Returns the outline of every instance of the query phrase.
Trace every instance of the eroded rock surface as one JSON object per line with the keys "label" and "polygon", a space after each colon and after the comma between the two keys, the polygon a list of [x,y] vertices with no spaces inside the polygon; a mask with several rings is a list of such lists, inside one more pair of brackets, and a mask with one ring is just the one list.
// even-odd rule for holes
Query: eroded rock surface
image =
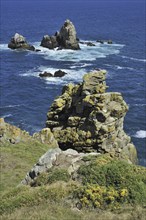
{"label": "eroded rock surface", "polygon": [[130,161],[135,162],[137,158],[136,150],[134,146],[131,142],[131,138],[124,132],[123,127],[123,123],[125,115],[128,109],[128,107],[121,94],[117,92],[106,92],[106,88],[107,88],[105,80],[106,72],[105,70],[96,70],[92,72],[84,75],[83,82],[77,85],[69,84],[63,88],[62,95],[53,102],[47,115],[47,119],[46,126],[51,129],[53,133],[55,138],[58,142],[60,148],[64,150],[71,148],[76,150],[79,152],[92,152],[109,153],[114,156],[125,158]]}
{"label": "eroded rock surface", "polygon": [[20,141],[24,142],[30,140],[31,140],[32,137],[30,136],[28,132],[24,131],[17,127],[9,124],[5,122],[3,118],[0,118],[0,143],[3,144],[3,143],[6,144],[10,144],[8,143],[15,144],[20,142]]}
{"label": "eroded rock surface", "polygon": [[11,49],[19,49],[28,50],[35,51],[35,47],[27,43],[26,38],[21,35],[17,33],[15,33],[14,38],[13,36],[10,42],[9,41],[8,47]]}
{"label": "eroded rock surface", "polygon": [[97,156],[101,153],[79,153],[76,151],[72,149],[69,149],[65,151],[63,151],[59,148],[55,148],[57,149],[51,149],[46,152],[39,160],[34,166],[27,174],[24,180],[22,180],[21,184],[28,185],[33,185],[38,176],[42,173],[44,173],[48,171],[52,168],[58,168],[60,169],[65,168],[67,171],[69,175],[75,175],[75,173],[78,169],[83,163],[82,159],[85,157],[90,156]]}
{"label": "eroded rock surface", "polygon": [[80,49],[76,34],[76,30],[74,25],[73,24],[70,20],[66,20],[63,26],[61,27],[60,32],[56,32],[54,36],[45,35],[42,40],[41,42],[41,46],[45,47],[49,49],[53,49],[59,47],[61,49],[69,49],[76,50]]}

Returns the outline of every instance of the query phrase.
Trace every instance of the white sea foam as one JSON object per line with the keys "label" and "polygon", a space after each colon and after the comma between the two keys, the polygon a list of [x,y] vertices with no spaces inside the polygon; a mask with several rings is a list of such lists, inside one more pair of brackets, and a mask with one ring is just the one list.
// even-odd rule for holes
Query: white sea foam
{"label": "white sea foam", "polygon": [[140,130],[138,131],[137,131],[135,135],[134,136],[134,137],[139,138],[146,138],[146,131],[144,130]]}
{"label": "white sea foam", "polygon": [[127,59],[134,60],[135,61],[146,62],[146,59],[140,59],[126,56],[121,56],[122,58]]}
{"label": "white sea foam", "polygon": [[18,107],[23,105],[25,104],[18,105],[20,104],[16,105],[10,105],[4,106],[0,106],[0,109],[7,108],[13,108]]}
{"label": "white sea foam", "polygon": [[0,44],[0,49],[1,51],[5,50],[9,50],[8,45],[9,44]]}
{"label": "white sea foam", "polygon": [[39,49],[42,50],[36,53],[44,56],[44,59],[50,60],[65,61],[72,61],[76,62],[85,61],[93,61],[99,58],[104,58],[109,55],[115,54],[119,54],[120,50],[124,45],[114,44],[110,45],[106,44],[103,44],[103,45],[96,42],[92,42],[96,45],[94,46],[88,46],[85,44],[80,44],[80,46],[81,50],[75,50],[66,49],[60,50],[54,49],[56,50],[50,50],[46,48],[39,46],[39,42],[36,42],[32,44],[37,48],[35,49]]}
{"label": "white sea foam", "polygon": [[135,106],[146,106],[146,104],[132,104]]}
{"label": "white sea foam", "polygon": [[12,116],[12,114],[6,114],[8,115],[3,115],[2,118],[7,118]]}
{"label": "white sea foam", "polygon": [[[47,77],[41,78],[48,84],[63,84],[63,85],[71,81],[73,81],[77,82],[81,81],[83,76],[86,72],[86,69],[82,68],[78,70],[70,69],[65,69],[61,68],[61,70],[67,73],[64,77]],[[30,76],[39,77],[39,74],[46,71],[46,72],[50,72],[52,74],[56,73],[54,72],[60,69],[58,68],[49,67],[43,66],[38,67],[37,69],[35,68],[24,73],[21,73],[21,76],[30,77]]]}
{"label": "white sea foam", "polygon": [[130,70],[134,70],[134,68],[130,67],[121,66],[115,65],[105,64],[105,66],[111,67],[118,70],[126,69]]}
{"label": "white sea foam", "polygon": [[90,66],[92,66],[92,64],[88,63],[74,63],[71,67],[70,65],[70,69],[82,68]]}
{"label": "white sea foam", "polygon": [[[69,69],[60,69],[63,71],[67,73],[64,77],[58,78],[60,77],[46,77],[45,80],[47,84],[65,84],[71,81],[81,81],[84,74],[85,74],[86,70],[84,69],[77,70]],[[42,66],[38,69],[41,71],[46,71],[51,73],[54,74],[54,72],[58,70],[57,68],[47,68],[44,66]]]}

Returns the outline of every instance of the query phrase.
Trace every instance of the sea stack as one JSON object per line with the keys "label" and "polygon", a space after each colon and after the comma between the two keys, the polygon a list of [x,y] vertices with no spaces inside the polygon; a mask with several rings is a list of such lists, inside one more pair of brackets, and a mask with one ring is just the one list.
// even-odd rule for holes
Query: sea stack
{"label": "sea stack", "polygon": [[62,27],[61,26],[60,32],[56,32],[54,36],[45,35],[42,40],[41,42],[41,46],[45,47],[49,49],[53,49],[57,47],[59,47],[61,49],[67,49],[78,50],[80,49],[78,39],[77,41],[77,36],[75,27],[71,21],[67,19]]}
{"label": "sea stack", "polygon": [[106,92],[106,88],[107,88],[105,80],[106,74],[106,70],[96,70],[84,75],[83,82],[77,85],[69,84],[63,88],[62,95],[58,98],[54,100],[47,115],[46,127],[50,128],[53,133],[55,138],[58,142],[60,149],[65,150],[71,148],[79,152],[91,152],[108,153],[112,155],[120,158],[124,158],[134,163],[137,161],[137,155],[135,147],[131,142],[131,138],[124,132],[123,127],[124,118],[128,109],[128,107],[121,94],[117,92]]}
{"label": "sea stack", "polygon": [[15,34],[11,39],[11,40],[8,45],[9,48],[12,49],[19,49],[28,50],[35,51],[35,47],[27,43],[26,38],[21,35],[17,33],[15,33]]}

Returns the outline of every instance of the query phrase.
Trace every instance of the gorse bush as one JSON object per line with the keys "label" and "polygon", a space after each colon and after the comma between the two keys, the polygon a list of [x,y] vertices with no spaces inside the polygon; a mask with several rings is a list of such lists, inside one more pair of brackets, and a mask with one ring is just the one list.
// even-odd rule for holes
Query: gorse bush
{"label": "gorse bush", "polygon": [[128,164],[125,162],[117,160],[109,160],[109,159],[105,162],[101,157],[91,160],[90,164],[81,166],[78,171],[78,176],[81,180],[84,187],[82,185],[80,188],[75,194],[79,199],[83,206],[89,206],[98,207],[102,208],[108,206],[108,207],[113,206],[113,203],[117,208],[121,203],[142,204],[146,204],[146,169],[143,167]]}
{"label": "gorse bush", "polygon": [[108,207],[109,208],[115,208],[119,207],[119,204],[121,204],[125,202],[127,202],[128,196],[128,190],[124,188],[119,190],[114,189],[116,188],[110,187],[100,186],[97,184],[89,184],[89,185],[79,188],[76,192],[78,196],[79,200],[79,201],[83,207],[91,207],[104,209]]}

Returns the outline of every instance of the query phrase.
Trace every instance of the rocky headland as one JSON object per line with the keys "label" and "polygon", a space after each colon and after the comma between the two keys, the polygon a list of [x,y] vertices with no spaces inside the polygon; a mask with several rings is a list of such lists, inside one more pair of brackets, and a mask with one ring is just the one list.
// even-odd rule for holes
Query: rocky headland
{"label": "rocky headland", "polygon": [[44,172],[53,167],[61,161],[61,166],[66,166],[66,159],[68,162],[68,172],[76,172],[82,163],[82,158],[86,156],[93,155],[107,154],[112,158],[123,160],[129,163],[137,163],[137,154],[136,149],[132,142],[130,137],[124,132],[123,127],[124,118],[128,109],[128,107],[121,94],[116,92],[106,92],[107,87],[105,82],[106,74],[106,70],[95,70],[95,71],[85,74],[82,83],[76,85],[70,84],[63,87],[62,95],[54,100],[47,115],[46,128],[39,132],[33,135],[33,137],[38,138],[42,143],[42,140],[49,143],[52,136],[52,140],[56,140],[56,149],[49,150],[46,154],[41,157],[37,163],[27,175],[25,179],[21,182],[24,184],[33,184],[34,181],[40,173]]}
{"label": "rocky headland", "polygon": [[[47,204],[54,204],[56,210],[56,207],[65,207],[61,212],[66,213],[66,207],[71,214],[75,210],[78,217],[81,213],[76,211],[82,209],[82,215],[90,215],[89,211],[92,207],[92,218],[97,216],[95,212],[99,211],[98,214],[99,219],[102,219],[103,211],[112,210],[111,214],[119,218],[119,212],[116,216],[112,211],[123,207],[121,214],[125,214],[126,206],[132,213],[126,215],[132,219],[133,215],[137,216],[137,209],[139,213],[145,213],[146,191],[146,169],[137,165],[137,154],[135,146],[132,144],[131,139],[123,130],[123,123],[128,107],[120,93],[114,92],[106,92],[107,87],[105,82],[106,74],[106,70],[96,70],[84,75],[82,82],[76,85],[70,84],[63,87],[62,95],[54,100],[47,115],[46,127],[39,132],[35,133],[31,137],[27,132],[5,122],[4,119],[0,119],[0,137],[1,151],[2,175],[2,186],[6,191],[2,196],[1,213],[7,217],[11,212],[12,215],[20,209],[27,210],[29,206],[44,213],[42,208]],[[52,206],[46,215],[54,210]],[[60,215],[59,211],[55,211],[56,213]],[[18,187],[11,188],[15,185]]]}

